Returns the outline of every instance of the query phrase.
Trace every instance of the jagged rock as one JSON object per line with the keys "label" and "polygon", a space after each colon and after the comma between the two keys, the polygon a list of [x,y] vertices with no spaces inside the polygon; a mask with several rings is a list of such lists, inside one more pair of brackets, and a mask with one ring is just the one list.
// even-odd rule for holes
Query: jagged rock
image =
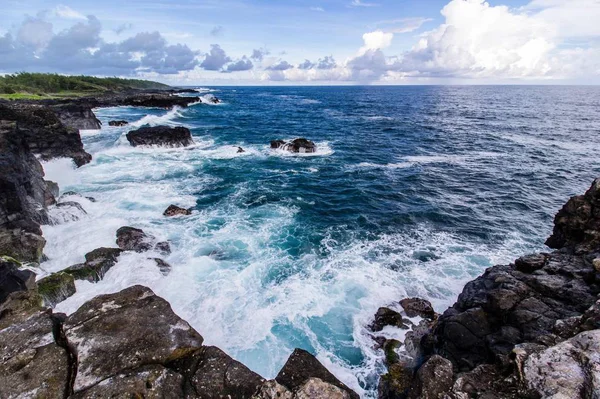
{"label": "jagged rock", "polygon": [[76,279],[83,280],[87,280],[91,282],[97,282],[101,280],[109,269],[113,267],[117,262],[122,250],[117,248],[99,248],[90,252],[85,255],[85,263],[74,265],[62,271],[71,275]]}
{"label": "jagged rock", "polygon": [[86,390],[70,396],[71,399],[93,399],[116,398],[171,399],[177,399],[185,397],[182,388],[183,380],[183,376],[168,369],[160,365],[155,364],[142,367],[133,371],[118,374],[107,379],[97,384]]}
{"label": "jagged rock", "polygon": [[158,242],[154,247],[154,249],[163,255],[168,255],[171,253],[171,249],[170,245],[168,241],[163,241],[165,242]]}
{"label": "jagged rock", "polygon": [[580,251],[600,249],[600,179],[596,179],[588,190],[584,195],[572,197],[557,214],[554,221],[554,229],[552,234],[546,242],[547,246],[556,249],[566,248]]}
{"label": "jagged rock", "polygon": [[295,392],[310,378],[317,378],[327,383],[334,385],[350,395],[350,398],[358,399],[358,395],[335,377],[312,355],[306,351],[296,348],[290,356],[285,364],[278,374],[275,380],[280,384]]}
{"label": "jagged rock", "polygon": [[15,121],[19,133],[33,153],[38,155],[44,160],[65,157],[72,158],[76,165],[81,166],[91,161],[91,155],[84,151],[80,135],[77,129],[69,127],[62,123],[57,114],[50,106],[39,104],[17,103],[0,103],[0,120]]}
{"label": "jagged rock", "polygon": [[524,372],[527,385],[539,393],[544,398],[594,398],[600,391],[600,330],[594,330],[585,332],[536,354],[531,355],[525,363]]}
{"label": "jagged rock", "polygon": [[409,399],[443,399],[445,393],[449,391],[453,385],[453,367],[451,362],[441,356],[435,355],[430,358],[421,366],[417,372],[409,394]]}
{"label": "jagged rock", "polygon": [[102,122],[97,118],[89,105],[81,103],[72,102],[72,103],[54,106],[52,108],[62,123],[66,126],[73,129],[92,130],[101,129]]}
{"label": "jagged rock", "polygon": [[55,323],[50,312],[38,312],[27,319],[0,330],[0,398],[23,398],[27,397],[46,398],[62,398],[67,396],[68,379],[70,374],[68,352],[54,342],[53,331]]}
{"label": "jagged rock", "polygon": [[264,379],[227,355],[218,348],[211,346],[203,347],[187,356],[180,359],[173,365],[177,371],[187,376],[188,391],[194,392],[193,397],[204,398],[226,398],[237,399],[250,398],[259,388],[263,384]]}
{"label": "jagged rock", "polygon": [[20,270],[21,264],[12,258],[3,255],[0,259],[0,304],[4,302],[12,292],[27,291],[35,288],[35,273],[28,270]]}
{"label": "jagged rock", "polygon": [[134,106],[154,107],[161,108],[171,108],[175,106],[186,107],[190,104],[197,103],[201,98],[197,96],[189,97],[174,96],[166,94],[144,93],[139,93],[133,96],[127,96],[123,98],[103,98],[99,100],[105,106],[123,105]]}
{"label": "jagged rock", "polygon": [[133,286],[115,294],[98,296],[87,302],[66,320],[64,325],[65,337],[78,353],[78,369],[74,384],[74,392],[80,392],[112,376],[150,364],[166,365],[198,350],[202,344],[203,338],[183,320],[173,313],[168,302],[154,294],[150,289],[140,286]]}
{"label": "jagged rock", "polygon": [[296,399],[350,399],[350,394],[334,385],[325,382],[317,378],[309,378],[297,391],[294,397]]}
{"label": "jagged rock", "polygon": [[155,127],[144,127],[131,131],[125,135],[132,146],[156,146],[179,147],[185,147],[194,143],[189,129],[180,126],[176,127],[162,126],[157,126]]}
{"label": "jagged rock", "polygon": [[56,198],[60,197],[59,196],[59,191],[60,193],[59,187],[57,183],[49,180],[45,180],[47,191],[50,195],[46,195],[46,199],[45,204],[47,206],[52,205],[56,202]]}
{"label": "jagged rock", "polygon": [[170,205],[163,213],[163,215],[168,217],[180,215],[191,215],[191,210],[182,208],[175,205]]}
{"label": "jagged rock", "polygon": [[401,299],[400,304],[406,313],[407,317],[420,317],[430,319],[435,319],[436,314],[430,302],[426,300],[419,298],[406,298],[402,300]]}
{"label": "jagged rock", "polygon": [[382,399],[387,399],[406,398],[411,387],[414,373],[412,365],[405,362],[397,362],[388,367],[388,373],[381,376],[378,388],[378,396]]}
{"label": "jagged rock", "polygon": [[109,126],[118,127],[124,126],[129,124],[128,123],[128,122],[124,120],[111,120],[113,121],[109,121],[108,124]]}
{"label": "jagged rock", "polygon": [[[40,224],[48,223],[47,204],[54,202],[54,197],[45,180],[42,166],[36,158],[30,151],[23,135],[19,130],[16,122],[9,122],[0,120],[0,254],[11,256],[21,261],[36,262],[40,261],[45,243],[41,230]],[[0,119],[2,119],[3,108],[0,104]]]}
{"label": "jagged rock", "polygon": [[74,278],[71,274],[63,272],[55,273],[42,279],[37,282],[37,289],[39,294],[42,298],[44,306],[53,307],[67,298],[75,294],[76,290]]}
{"label": "jagged rock", "polygon": [[256,393],[252,397],[252,399],[293,399],[293,394],[286,387],[278,383],[274,380],[270,380],[264,382],[260,387]]}
{"label": "jagged rock", "polygon": [[271,148],[276,149],[280,149],[295,153],[314,153],[317,149],[315,143],[311,141],[304,138],[297,138],[290,142],[286,142],[282,140],[273,140],[270,144]]}
{"label": "jagged rock", "polygon": [[402,317],[401,314],[389,308],[385,307],[380,307],[375,315],[375,320],[370,324],[370,329],[375,332],[380,331],[387,326],[392,326],[405,329],[409,329]]}
{"label": "jagged rock", "polygon": [[168,263],[162,259],[158,258],[152,258],[150,259],[154,260],[161,273],[165,276],[169,274],[172,269],[172,266]]}
{"label": "jagged rock", "polygon": [[132,227],[126,226],[118,229],[116,233],[117,238],[116,243],[121,250],[128,251],[143,252],[148,251],[153,248],[152,242],[154,237],[143,232],[143,230]]}

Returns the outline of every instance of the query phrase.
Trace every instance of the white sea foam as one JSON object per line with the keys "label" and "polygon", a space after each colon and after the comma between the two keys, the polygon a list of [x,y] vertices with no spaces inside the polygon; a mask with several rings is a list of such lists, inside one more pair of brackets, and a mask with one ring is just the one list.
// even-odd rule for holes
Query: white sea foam
{"label": "white sea foam", "polygon": [[174,119],[182,117],[182,107],[175,106],[169,111],[162,115],[146,115],[137,121],[130,123],[130,126],[136,127],[140,127],[146,125],[154,126],[161,125],[167,125],[176,126],[177,124]]}
{"label": "white sea foam", "polygon": [[[323,141],[325,142],[315,142],[316,148],[316,152],[312,153],[296,153],[292,152],[282,149],[272,149],[268,146],[264,146],[265,153],[271,156],[288,157],[309,157],[328,156],[332,155],[335,151],[331,148],[329,142]],[[287,142],[294,140],[294,138],[287,139],[282,139]]]}

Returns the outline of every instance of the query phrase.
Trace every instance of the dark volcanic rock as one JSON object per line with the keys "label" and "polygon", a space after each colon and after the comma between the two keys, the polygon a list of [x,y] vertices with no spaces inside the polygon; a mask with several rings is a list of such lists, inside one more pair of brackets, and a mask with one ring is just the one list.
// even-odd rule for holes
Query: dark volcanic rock
{"label": "dark volcanic rock", "polygon": [[386,307],[380,307],[375,316],[375,320],[370,324],[370,329],[375,332],[380,331],[386,326],[392,326],[407,329],[408,327],[405,323],[400,313]]}
{"label": "dark volcanic rock", "polygon": [[0,303],[3,303],[11,293],[19,291],[27,291],[35,287],[35,274],[28,270],[23,270],[19,269],[21,265],[13,259],[6,257],[0,257]]}
{"label": "dark volcanic rock", "polygon": [[38,293],[42,298],[44,306],[52,307],[76,293],[76,289],[73,276],[69,273],[59,272],[46,277],[38,281],[37,284]]}
{"label": "dark volcanic rock", "polygon": [[358,395],[335,377],[312,355],[306,351],[301,349],[295,349],[288,359],[286,363],[277,376],[275,380],[282,385],[295,392],[310,378],[316,378],[333,385],[341,389],[350,395],[350,397],[358,399]]}
{"label": "dark volcanic rock", "polygon": [[282,140],[273,140],[270,144],[271,148],[276,149],[281,149],[292,152],[297,153],[314,153],[317,149],[315,144],[311,141],[304,138],[297,138],[290,142],[286,142]]}
{"label": "dark volcanic rock", "polygon": [[596,179],[588,190],[584,195],[572,197],[557,214],[554,221],[554,228],[553,233],[545,243],[550,247],[556,249],[565,248],[583,251],[600,250],[600,179]]}
{"label": "dark volcanic rock", "polygon": [[433,319],[436,315],[434,310],[430,302],[426,300],[419,298],[406,298],[402,300],[401,299],[400,304],[406,313],[407,317],[415,317],[417,316],[428,319]]}
{"label": "dark volcanic rock", "polygon": [[109,269],[113,267],[117,262],[122,250],[118,248],[99,248],[90,252],[85,255],[85,263],[74,265],[62,271],[71,275],[76,279],[81,280],[87,280],[91,282],[97,282],[101,280]]}
{"label": "dark volcanic rock", "polygon": [[67,396],[67,392],[69,373],[69,357],[67,351],[54,342],[53,334],[55,322],[49,312],[37,312],[26,320],[0,330],[0,398],[22,398],[26,397],[45,398],[62,398]]}
{"label": "dark volcanic rock", "polygon": [[109,121],[108,124],[109,126],[118,127],[124,126],[129,124],[128,123],[128,122],[124,120],[111,120],[113,121]]}
{"label": "dark volcanic rock", "polygon": [[242,147],[238,147],[236,153],[244,153],[245,151]]}
{"label": "dark volcanic rock", "polygon": [[175,369],[188,377],[186,390],[193,393],[193,397],[210,399],[211,398],[225,398],[238,399],[251,398],[263,383],[264,379],[239,362],[233,359],[218,348],[211,346],[207,346],[200,349],[174,363]]}
{"label": "dark volcanic rock", "polygon": [[143,127],[139,129],[131,131],[125,136],[132,146],[151,146],[184,147],[193,144],[193,141],[189,129],[182,127],[155,126],[157,127]]}
{"label": "dark volcanic rock", "polygon": [[52,107],[52,108],[62,123],[66,126],[73,129],[92,130],[101,129],[102,122],[97,118],[92,110],[90,105],[82,103],[73,102],[67,104],[59,105]]}
{"label": "dark volcanic rock", "polygon": [[175,205],[170,205],[163,213],[163,215],[169,217],[179,215],[189,215],[192,213],[190,209],[186,209],[179,207]]}
{"label": "dark volcanic rock", "polygon": [[40,224],[49,222],[46,210],[47,203],[54,203],[53,188],[48,188],[47,182],[43,179],[44,175],[41,164],[31,152],[24,138],[20,133],[15,122],[0,121],[0,254],[11,256],[22,261],[40,262],[45,241],[41,234]]}
{"label": "dark volcanic rock", "polygon": [[141,229],[125,226],[118,229],[116,233],[117,238],[116,243],[121,250],[128,251],[143,252],[151,250],[153,247],[154,236],[146,234]]}
{"label": "dark volcanic rock", "polygon": [[174,314],[168,302],[154,294],[150,289],[140,286],[135,286],[114,294],[98,296],[86,303],[67,319],[64,326],[66,339],[77,351],[78,369],[74,384],[74,391],[79,392],[93,386],[99,382],[123,372],[151,364],[164,366],[198,350],[202,344],[203,338],[184,321]]}
{"label": "dark volcanic rock", "polygon": [[90,162],[92,156],[84,151],[80,135],[77,129],[68,127],[62,123],[54,110],[48,106],[33,104],[20,103],[14,104],[0,103],[0,120],[15,121],[18,131],[34,154],[38,154],[43,160],[65,157],[72,158],[78,167]]}

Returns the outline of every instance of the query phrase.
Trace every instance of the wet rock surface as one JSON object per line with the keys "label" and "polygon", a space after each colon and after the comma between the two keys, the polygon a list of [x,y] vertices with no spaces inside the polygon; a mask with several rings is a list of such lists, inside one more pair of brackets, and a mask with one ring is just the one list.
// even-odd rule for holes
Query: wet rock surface
{"label": "wet rock surface", "polygon": [[312,153],[316,152],[317,148],[314,142],[304,138],[298,138],[288,142],[281,140],[275,140],[271,141],[270,146],[273,149],[280,149],[291,152],[296,153]]}
{"label": "wet rock surface", "polygon": [[112,120],[108,122],[108,126],[119,127],[128,125],[128,122],[124,120]]}
{"label": "wet rock surface", "polygon": [[191,210],[189,209],[182,208],[175,205],[170,205],[163,213],[164,216],[170,217],[180,215],[191,215]]}
{"label": "wet rock surface", "polygon": [[131,146],[154,146],[177,147],[185,147],[193,144],[192,136],[189,129],[180,126],[176,127],[162,126],[157,126],[153,127],[143,127],[139,129],[131,131],[125,135]]}
{"label": "wet rock surface", "polygon": [[63,272],[73,276],[77,280],[86,280],[92,282],[97,282],[101,280],[109,269],[113,267],[117,262],[118,258],[122,252],[122,250],[118,248],[98,248],[86,254],[84,263],[71,266],[63,270]]}
{"label": "wet rock surface", "polygon": [[55,112],[62,123],[66,126],[73,129],[92,130],[96,130],[101,129],[102,124],[92,111],[91,105],[83,103],[69,103],[67,104],[57,105],[52,107],[53,111]]}
{"label": "wet rock surface", "polygon": [[43,306],[52,307],[75,294],[76,290],[74,278],[71,274],[60,272],[59,273],[55,273],[42,279],[37,282],[37,290],[43,301]]}

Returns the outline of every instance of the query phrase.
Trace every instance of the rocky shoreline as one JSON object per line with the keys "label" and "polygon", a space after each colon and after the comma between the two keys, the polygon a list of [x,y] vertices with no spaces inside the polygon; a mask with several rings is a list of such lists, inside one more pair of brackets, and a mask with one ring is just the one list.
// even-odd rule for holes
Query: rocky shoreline
{"label": "rocky shoreline", "polygon": [[[134,227],[124,226],[115,232],[115,248],[99,248],[86,254],[84,263],[66,266],[63,271],[38,280],[29,265],[44,262],[44,240],[40,226],[51,223],[48,206],[82,207],[64,194],[60,198],[58,184],[44,179],[44,171],[38,159],[71,158],[78,167],[90,162],[92,156],[85,152],[78,129],[100,129],[101,125],[91,108],[121,105],[160,107],[186,106],[198,101],[200,97],[181,97],[172,92],[147,92],[111,93],[100,97],[38,102],[0,102],[0,398],[29,397],[102,398],[106,397],[187,398],[358,398],[357,394],[335,377],[309,353],[297,348],[274,380],[267,381],[215,347],[203,345],[203,337],[173,312],[169,304],[146,287],[134,286],[117,293],[95,297],[70,316],[53,312],[51,308],[75,292],[75,280],[99,281],[116,262],[123,251],[170,253],[170,246]],[[399,303],[380,308],[370,327],[375,345],[384,353],[388,370],[380,379],[379,398],[600,398],[600,178],[584,195],[572,198],[556,216],[554,232],[546,243],[554,252],[523,256],[510,265],[493,267],[466,285],[455,304],[439,316],[427,301],[417,298],[398,298]],[[155,129],[150,144],[142,139],[143,130],[128,136],[133,145],[189,145],[192,137],[184,130],[175,138],[170,131]],[[384,338],[378,333],[388,326],[408,330],[404,342]],[[165,217],[190,214],[188,210],[172,205],[164,212]],[[161,273],[167,274],[172,267],[161,258],[154,259]]]}

